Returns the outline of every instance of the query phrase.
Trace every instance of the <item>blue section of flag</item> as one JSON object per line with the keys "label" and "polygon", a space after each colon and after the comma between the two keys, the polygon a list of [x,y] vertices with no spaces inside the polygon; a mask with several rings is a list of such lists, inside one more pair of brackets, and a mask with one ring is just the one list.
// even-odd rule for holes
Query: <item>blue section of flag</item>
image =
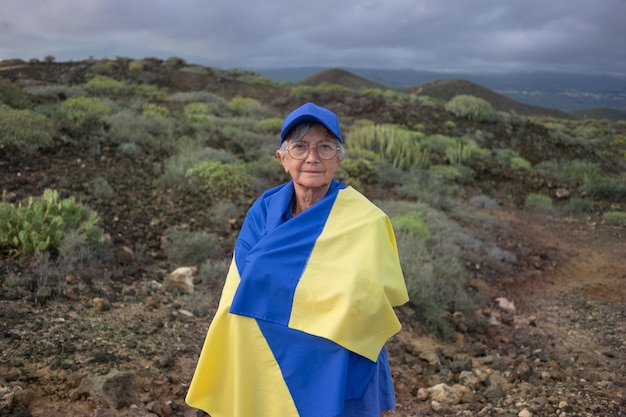
{"label": "blue section of flag", "polygon": [[346,400],[361,398],[377,367],[377,363],[347,350],[332,341],[295,330],[267,321],[257,320],[259,326],[271,349],[280,368],[300,416],[305,417],[324,415],[341,415]]}
{"label": "blue section of flag", "polygon": [[283,222],[286,215],[285,209],[292,210],[293,186],[291,182],[268,191],[251,207],[235,247],[235,260],[241,279],[230,309],[231,313],[269,321],[287,326],[290,319],[294,293],[316,241],[321,233],[340,189],[345,188],[342,182],[333,181],[327,195],[313,206],[299,215],[297,221]]}

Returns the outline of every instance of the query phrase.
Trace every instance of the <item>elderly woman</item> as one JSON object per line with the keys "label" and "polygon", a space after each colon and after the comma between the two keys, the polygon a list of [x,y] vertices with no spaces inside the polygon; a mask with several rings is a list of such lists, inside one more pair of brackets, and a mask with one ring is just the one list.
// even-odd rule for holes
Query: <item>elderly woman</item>
{"label": "elderly woman", "polygon": [[297,417],[375,416],[396,406],[385,342],[401,328],[393,308],[406,302],[408,298],[398,257],[394,234],[387,216],[357,191],[334,179],[335,171],[344,158],[343,140],[337,116],[327,109],[308,102],[285,117],[276,157],[293,180],[263,193],[250,208],[240,232],[217,312],[210,326],[186,400],[190,406],[204,410],[213,417]]}

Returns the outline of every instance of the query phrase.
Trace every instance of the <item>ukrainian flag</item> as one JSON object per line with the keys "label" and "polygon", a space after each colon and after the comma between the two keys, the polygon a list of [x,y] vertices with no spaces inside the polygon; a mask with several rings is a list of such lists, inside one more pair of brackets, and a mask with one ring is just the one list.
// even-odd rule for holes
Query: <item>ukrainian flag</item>
{"label": "ukrainian flag", "polygon": [[239,236],[218,309],[209,329],[186,400],[190,406],[204,410],[213,417],[333,417],[341,414],[346,400],[360,398],[376,370],[376,362],[386,341],[401,328],[392,307],[404,304],[408,299],[391,224],[385,214],[354,189],[334,180],[328,193],[320,202],[293,218],[289,218],[294,187],[291,182],[268,191],[255,202],[249,211]]}

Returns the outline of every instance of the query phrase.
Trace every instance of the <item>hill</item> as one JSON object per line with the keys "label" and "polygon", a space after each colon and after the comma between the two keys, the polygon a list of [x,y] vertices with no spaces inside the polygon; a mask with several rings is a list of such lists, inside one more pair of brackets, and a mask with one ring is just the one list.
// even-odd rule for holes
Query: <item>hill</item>
{"label": "hill", "polygon": [[317,86],[325,84],[337,85],[351,89],[358,90],[365,88],[374,88],[383,90],[388,89],[388,87],[357,75],[348,71],[341,69],[328,69],[316,73],[298,82],[299,85],[306,85]]}
{"label": "hill", "polygon": [[572,117],[565,113],[555,109],[545,108],[524,104],[501,95],[479,85],[466,80],[454,79],[447,79],[433,81],[422,85],[416,88],[406,90],[411,93],[423,95],[431,97],[447,102],[455,96],[460,94],[469,95],[483,99],[490,103],[496,110],[524,116],[542,116],[562,118],[566,119]]}

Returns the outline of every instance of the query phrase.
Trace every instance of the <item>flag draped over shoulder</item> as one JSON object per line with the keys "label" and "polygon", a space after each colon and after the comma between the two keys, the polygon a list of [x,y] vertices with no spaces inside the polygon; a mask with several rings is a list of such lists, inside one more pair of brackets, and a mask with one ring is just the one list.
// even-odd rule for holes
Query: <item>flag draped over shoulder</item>
{"label": "flag draped over shoulder", "polygon": [[255,202],[249,211],[235,246],[235,251],[218,309],[209,329],[186,400],[189,405],[206,411],[213,417],[314,417],[332,417],[340,414],[346,400],[360,398],[376,370],[376,362],[386,341],[401,328],[393,308],[406,302],[408,298],[390,222],[385,214],[354,189],[334,180],[325,198],[294,218],[290,218],[294,190],[291,182],[267,191]]}

